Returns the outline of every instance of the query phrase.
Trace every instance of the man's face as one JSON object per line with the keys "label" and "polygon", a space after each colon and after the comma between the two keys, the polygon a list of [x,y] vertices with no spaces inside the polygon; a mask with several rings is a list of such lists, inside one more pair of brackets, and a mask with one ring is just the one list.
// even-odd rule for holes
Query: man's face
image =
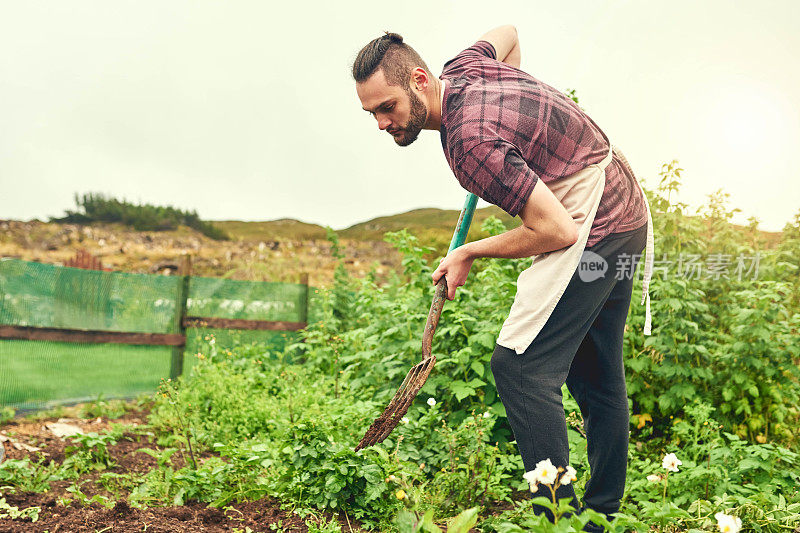
{"label": "man's face", "polygon": [[428,118],[428,111],[424,102],[418,97],[410,86],[401,87],[389,85],[386,80],[383,71],[379,68],[372,76],[362,83],[357,83],[357,93],[361,101],[363,108],[375,116],[379,128],[388,132],[399,146],[406,146],[415,141]]}

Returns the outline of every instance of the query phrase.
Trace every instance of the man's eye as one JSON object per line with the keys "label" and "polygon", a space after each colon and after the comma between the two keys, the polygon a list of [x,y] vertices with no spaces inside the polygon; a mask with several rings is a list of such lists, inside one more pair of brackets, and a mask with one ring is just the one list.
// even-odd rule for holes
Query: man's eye
{"label": "man's eye", "polygon": [[388,105],[385,109],[388,111],[390,111],[394,108],[394,104],[393,104],[389,106]]}

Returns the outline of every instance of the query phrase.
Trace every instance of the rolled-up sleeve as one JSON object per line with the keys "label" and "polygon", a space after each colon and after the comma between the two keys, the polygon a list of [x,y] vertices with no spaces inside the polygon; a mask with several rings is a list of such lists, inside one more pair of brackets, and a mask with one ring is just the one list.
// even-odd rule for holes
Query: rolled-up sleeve
{"label": "rolled-up sleeve", "polygon": [[462,187],[490,203],[498,206],[512,216],[516,216],[525,204],[539,178],[522,157],[518,149],[512,144],[502,140],[480,142],[458,159],[456,176]]}

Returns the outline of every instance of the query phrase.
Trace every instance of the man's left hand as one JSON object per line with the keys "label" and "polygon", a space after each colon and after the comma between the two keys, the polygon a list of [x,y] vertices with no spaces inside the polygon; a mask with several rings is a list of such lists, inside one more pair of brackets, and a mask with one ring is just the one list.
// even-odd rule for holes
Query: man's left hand
{"label": "man's left hand", "polygon": [[473,262],[474,258],[469,255],[463,246],[452,251],[442,260],[437,268],[432,275],[433,282],[437,283],[443,275],[446,277],[448,289],[447,299],[453,301],[457,288],[464,285]]}

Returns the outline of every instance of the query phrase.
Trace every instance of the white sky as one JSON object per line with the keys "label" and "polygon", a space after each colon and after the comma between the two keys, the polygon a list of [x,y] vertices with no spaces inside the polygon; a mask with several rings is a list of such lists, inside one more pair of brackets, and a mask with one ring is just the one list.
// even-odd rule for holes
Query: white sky
{"label": "white sky", "polygon": [[519,29],[523,70],[560,89],[576,88],[582,105],[626,155],[640,179],[652,188],[662,163],[678,158],[685,171],[681,200],[698,207],[718,187],[731,194],[731,206],[744,210],[737,220],[756,215],[765,229],[779,230],[800,207],[800,171],[794,157],[800,144],[799,2],[681,1],[426,1],[376,2],[112,1],[26,2],[0,0],[0,218],[44,218],[74,207],[73,194],[94,191],[138,201],[195,209],[206,219],[269,220],[286,217],[342,228],[367,219],[420,207],[460,208],[465,194],[446,165],[437,132],[423,131],[415,144],[400,149],[360,107],[349,71],[357,50],[385,30],[401,33],[438,75],[444,62],[497,25],[512,23]]}

